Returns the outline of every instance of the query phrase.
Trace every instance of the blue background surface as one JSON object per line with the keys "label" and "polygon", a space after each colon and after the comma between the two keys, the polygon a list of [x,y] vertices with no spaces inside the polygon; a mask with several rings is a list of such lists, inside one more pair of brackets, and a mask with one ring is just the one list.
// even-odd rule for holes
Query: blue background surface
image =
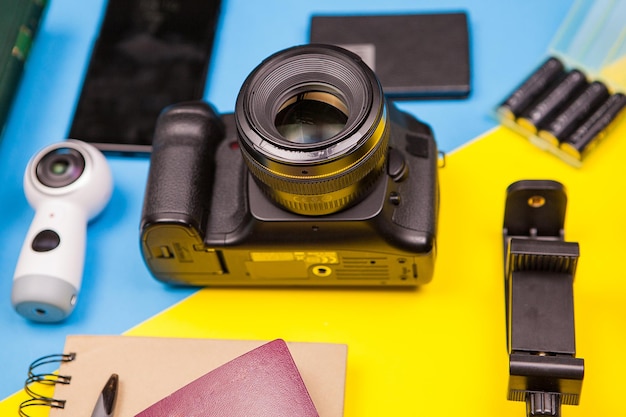
{"label": "blue background surface", "polygon": [[[28,159],[46,145],[66,138],[93,42],[105,7],[102,0],[52,0],[33,49],[0,146],[0,231],[4,249],[0,254],[0,328],[3,334],[0,349],[3,376],[0,385],[0,399],[21,389],[29,363],[41,355],[62,351],[66,334],[116,334],[124,332],[193,293],[195,289],[166,287],[151,278],[141,259],[138,232],[143,193],[149,162],[144,158],[109,157],[115,184],[112,200],[103,213],[89,225],[86,264],[81,295],[74,313],[63,323],[46,325],[27,322],[12,309],[10,299],[13,272],[22,243],[34,212],[23,195],[22,178]],[[545,57],[548,45],[573,2],[568,0],[509,2],[498,0],[468,1],[344,1],[338,0],[253,2],[241,0],[224,0],[206,96],[221,112],[233,111],[235,98],[244,79],[261,60],[280,49],[307,42],[310,16],[315,13],[414,13],[466,11],[469,17],[473,92],[467,100],[401,102],[400,107],[432,125],[441,151],[450,152],[497,125],[490,115],[493,107]]]}

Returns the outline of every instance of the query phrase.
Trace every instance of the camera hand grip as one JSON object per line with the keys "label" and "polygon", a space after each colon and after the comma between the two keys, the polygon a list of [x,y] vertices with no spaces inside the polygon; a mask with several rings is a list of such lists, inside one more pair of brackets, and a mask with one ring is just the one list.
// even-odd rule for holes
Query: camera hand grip
{"label": "camera hand grip", "polygon": [[215,152],[217,146],[224,137],[224,125],[211,106],[204,102],[197,101],[177,104],[169,107],[162,112],[157,121],[142,214],[142,229],[151,224],[163,222],[185,223],[202,233],[205,219],[208,215],[211,193],[214,180]]}
{"label": "camera hand grip", "polygon": [[72,204],[56,200],[52,200],[38,208],[24,241],[16,267],[12,292],[12,303],[21,315],[33,321],[52,322],[63,320],[73,311],[81,284],[85,256],[87,220],[85,210]]}

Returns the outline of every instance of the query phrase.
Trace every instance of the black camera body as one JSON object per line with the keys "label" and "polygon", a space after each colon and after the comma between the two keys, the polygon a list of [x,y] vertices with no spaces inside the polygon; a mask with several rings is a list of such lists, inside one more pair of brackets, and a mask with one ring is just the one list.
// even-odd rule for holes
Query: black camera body
{"label": "black camera body", "polygon": [[[416,286],[430,281],[434,271],[439,194],[437,174],[438,151],[430,127],[386,102],[379,83],[357,56],[335,47],[315,45],[291,48],[269,58],[257,68],[242,87],[234,114],[219,115],[205,102],[189,102],[171,106],[160,115],[156,128],[141,223],[141,249],[146,264],[155,278],[166,283],[203,286]],[[346,115],[338,132],[308,135],[302,140],[280,130],[282,123],[276,115],[289,106],[295,96],[303,99],[297,102],[296,117],[289,116],[287,124],[328,125],[328,119],[306,118],[306,110],[313,109],[316,117],[321,106],[341,109]],[[341,83],[342,74],[324,78],[329,69],[327,61],[312,67],[301,60],[312,58],[311,62],[328,59],[359,74],[356,82]],[[277,80],[274,85],[260,89],[284,91],[276,98],[260,98],[261,106],[254,102],[261,94],[255,87],[269,78]],[[289,60],[295,61],[300,74],[280,73]],[[266,148],[276,145],[277,153],[286,151],[287,157],[263,154]],[[322,95],[306,96],[303,91],[322,91]],[[342,145],[353,138],[356,142],[342,150]],[[362,148],[368,148],[355,158],[354,151]],[[337,96],[345,106],[334,101]]]}

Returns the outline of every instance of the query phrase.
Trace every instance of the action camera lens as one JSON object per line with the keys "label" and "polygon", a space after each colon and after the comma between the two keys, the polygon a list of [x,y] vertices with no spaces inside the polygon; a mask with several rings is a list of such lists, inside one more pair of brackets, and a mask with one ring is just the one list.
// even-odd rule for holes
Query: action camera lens
{"label": "action camera lens", "polygon": [[58,161],[54,163],[51,167],[51,171],[53,175],[61,175],[67,172],[68,169],[70,165],[68,161],[62,160],[64,161]]}
{"label": "action camera lens", "polygon": [[77,180],[83,173],[85,166],[85,160],[81,153],[74,149],[65,147],[56,149],[43,156],[37,165],[36,170],[36,175],[39,182],[48,187],[57,188],[63,187],[71,184]]}
{"label": "action camera lens", "polygon": [[383,171],[389,137],[389,126],[382,87],[373,72],[355,55],[341,48],[327,45],[305,45],[282,51],[268,58],[250,74],[239,93],[235,114],[238,136],[244,160],[260,188],[278,205],[295,213],[307,215],[324,215],[342,210],[358,202],[371,188]]}

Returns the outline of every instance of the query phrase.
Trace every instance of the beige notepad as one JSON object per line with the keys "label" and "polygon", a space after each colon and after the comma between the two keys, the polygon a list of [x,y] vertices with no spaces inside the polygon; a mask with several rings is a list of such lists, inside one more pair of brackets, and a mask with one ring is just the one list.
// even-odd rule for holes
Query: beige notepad
{"label": "beige notepad", "polygon": [[[77,357],[72,361],[61,364],[58,374],[71,376],[71,383],[67,385],[56,385],[54,398],[66,400],[65,409],[51,409],[50,417],[89,416],[92,411],[99,394],[110,375],[116,372],[119,376],[119,389],[116,406],[115,417],[131,417],[173,392],[210,371],[251,350],[262,345],[267,341],[253,341],[117,336],[67,336],[64,353],[75,352]],[[312,399],[321,417],[343,417],[343,412],[347,346],[340,344],[312,343],[288,343],[289,349]]]}

